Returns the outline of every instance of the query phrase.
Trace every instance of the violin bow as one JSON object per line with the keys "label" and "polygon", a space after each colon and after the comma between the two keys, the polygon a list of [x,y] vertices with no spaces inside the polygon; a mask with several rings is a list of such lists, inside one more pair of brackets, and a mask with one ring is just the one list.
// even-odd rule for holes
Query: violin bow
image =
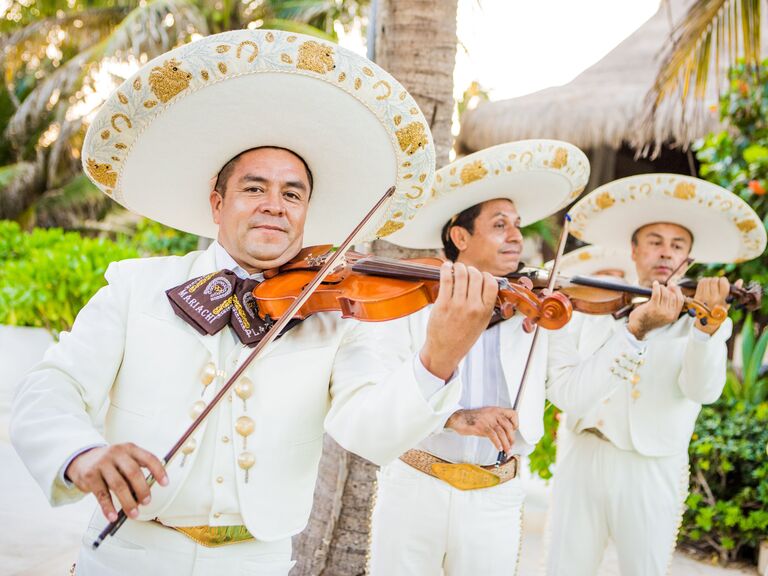
{"label": "violin bow", "polygon": [[[559,270],[560,261],[564,251],[569,232],[569,227],[571,220],[570,214],[566,213],[563,221],[563,225],[558,244],[557,250],[552,267],[546,289],[547,293],[551,293],[554,288]],[[512,406],[512,410],[518,410],[526,384],[539,334],[539,326],[537,322],[534,328],[533,336],[517,393]],[[497,467],[508,459],[506,454],[503,450],[498,453],[496,464]]]}
{"label": "violin bow", "polygon": [[[297,298],[281,317],[272,324],[264,336],[205,408],[186,430],[179,439],[162,459],[163,467],[167,467],[183,446],[205,420],[212,411],[222,400],[245,370],[266,346],[276,339],[283,329],[319,286],[327,275],[332,272],[351,246],[356,237],[388,199],[395,194],[395,186],[389,189],[336,250],[331,253],[313,279],[304,288]],[[116,520],[108,524],[97,537],[92,544],[92,549],[97,549],[108,536],[113,536],[125,522],[127,518],[125,511],[121,509]],[[150,487],[157,481],[152,474],[148,474],[145,479]]]}

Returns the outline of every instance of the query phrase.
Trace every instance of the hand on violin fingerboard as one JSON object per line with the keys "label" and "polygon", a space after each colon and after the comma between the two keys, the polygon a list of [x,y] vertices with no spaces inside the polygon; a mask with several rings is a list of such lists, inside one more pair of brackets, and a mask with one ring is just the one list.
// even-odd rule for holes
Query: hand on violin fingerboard
{"label": "hand on violin fingerboard", "polygon": [[679,317],[686,299],[678,286],[666,286],[654,281],[650,300],[638,306],[630,313],[627,328],[638,340],[644,339],[645,335],[652,330],[675,322]]}
{"label": "hand on violin fingerboard", "polygon": [[[730,290],[730,284],[727,278],[723,277],[700,278],[693,298],[711,309],[719,305],[723,307],[727,310],[730,306],[728,301]],[[702,325],[699,319],[695,324],[697,329],[711,335],[718,329],[719,324],[709,325]],[[738,280],[734,285],[740,288],[742,284],[742,280]]]}
{"label": "hand on violin fingerboard", "polygon": [[434,375],[448,381],[458,365],[487,327],[492,315],[499,288],[497,280],[491,275],[460,263],[447,262],[441,266],[439,293],[431,312],[427,329],[427,339],[420,353],[421,360],[425,368]]}

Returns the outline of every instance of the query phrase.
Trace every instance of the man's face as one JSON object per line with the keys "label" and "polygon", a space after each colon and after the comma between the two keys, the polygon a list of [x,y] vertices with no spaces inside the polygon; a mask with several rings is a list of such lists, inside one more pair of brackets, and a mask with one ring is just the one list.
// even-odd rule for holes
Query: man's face
{"label": "man's face", "polygon": [[481,271],[488,272],[496,276],[504,276],[517,270],[523,246],[523,238],[520,228],[520,218],[513,202],[507,199],[498,199],[484,202],[474,224],[474,231],[470,234],[464,227],[453,227],[450,233],[453,241],[459,251],[458,262],[473,266]]}
{"label": "man's face", "polygon": [[223,185],[226,191],[223,195],[216,191],[211,192],[210,201],[214,220],[219,226],[218,240],[236,261],[251,273],[279,266],[293,258],[301,249],[310,193],[310,186],[304,165],[298,157],[286,150],[263,148],[245,153],[239,158],[231,175]]}
{"label": "man's face", "polygon": [[[639,281],[642,286],[651,286],[654,280],[664,283],[669,279],[674,270],[678,269],[688,257],[691,249],[693,240],[689,231],[679,225],[667,223],[654,223],[640,228],[636,233],[636,241],[632,246],[632,258],[636,266]],[[687,267],[683,266],[678,275],[684,272]]]}

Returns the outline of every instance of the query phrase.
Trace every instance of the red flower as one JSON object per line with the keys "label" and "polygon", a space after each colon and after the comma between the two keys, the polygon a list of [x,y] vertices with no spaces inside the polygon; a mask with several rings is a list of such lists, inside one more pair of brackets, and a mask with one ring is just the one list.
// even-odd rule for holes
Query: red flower
{"label": "red flower", "polygon": [[766,190],[761,184],[758,180],[751,180],[748,184],[748,186],[753,193],[760,196],[766,194]]}
{"label": "red flower", "polygon": [[746,97],[748,95],[748,91],[749,87],[747,83],[742,81],[739,85],[739,90],[742,97]]}

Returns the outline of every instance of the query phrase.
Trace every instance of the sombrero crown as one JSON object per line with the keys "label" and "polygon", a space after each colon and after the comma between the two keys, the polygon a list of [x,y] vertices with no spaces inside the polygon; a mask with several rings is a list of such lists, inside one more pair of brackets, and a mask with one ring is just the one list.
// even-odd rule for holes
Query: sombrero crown
{"label": "sombrero crown", "polygon": [[451,217],[474,205],[497,198],[508,198],[514,202],[522,224],[527,225],[550,215],[565,207],[581,194],[588,181],[590,169],[587,157],[580,149],[566,142],[554,140],[524,140],[497,145],[474,153],[443,167],[436,173],[434,184],[428,199],[405,228],[392,235],[388,240],[394,243],[413,248],[442,248],[441,230]]}
{"label": "sombrero crown", "polygon": [[677,224],[689,230],[693,236],[691,255],[698,263],[725,263],[749,260],[760,255],[766,248],[766,230],[761,220],[750,206],[738,196],[716,184],[686,175],[654,173],[631,176],[613,181],[599,187],[577,202],[570,210],[572,219],[571,234],[588,243],[629,248],[633,232],[646,225],[661,222]]}
{"label": "sombrero crown", "polygon": [[292,150],[306,161],[313,175],[314,187],[305,229],[304,244],[340,242],[390,186],[396,186],[397,192],[368,229],[366,236],[384,236],[400,228],[415,212],[416,199],[431,185],[434,169],[434,149],[428,125],[414,100],[393,77],[368,60],[334,44],[299,34],[259,30],[242,30],[210,36],[175,49],[152,60],[124,82],[106,102],[90,124],[81,156],[85,171],[100,189],[130,210],[176,228],[212,238],[217,234],[208,203],[211,181],[227,161],[246,149],[272,145]]}

